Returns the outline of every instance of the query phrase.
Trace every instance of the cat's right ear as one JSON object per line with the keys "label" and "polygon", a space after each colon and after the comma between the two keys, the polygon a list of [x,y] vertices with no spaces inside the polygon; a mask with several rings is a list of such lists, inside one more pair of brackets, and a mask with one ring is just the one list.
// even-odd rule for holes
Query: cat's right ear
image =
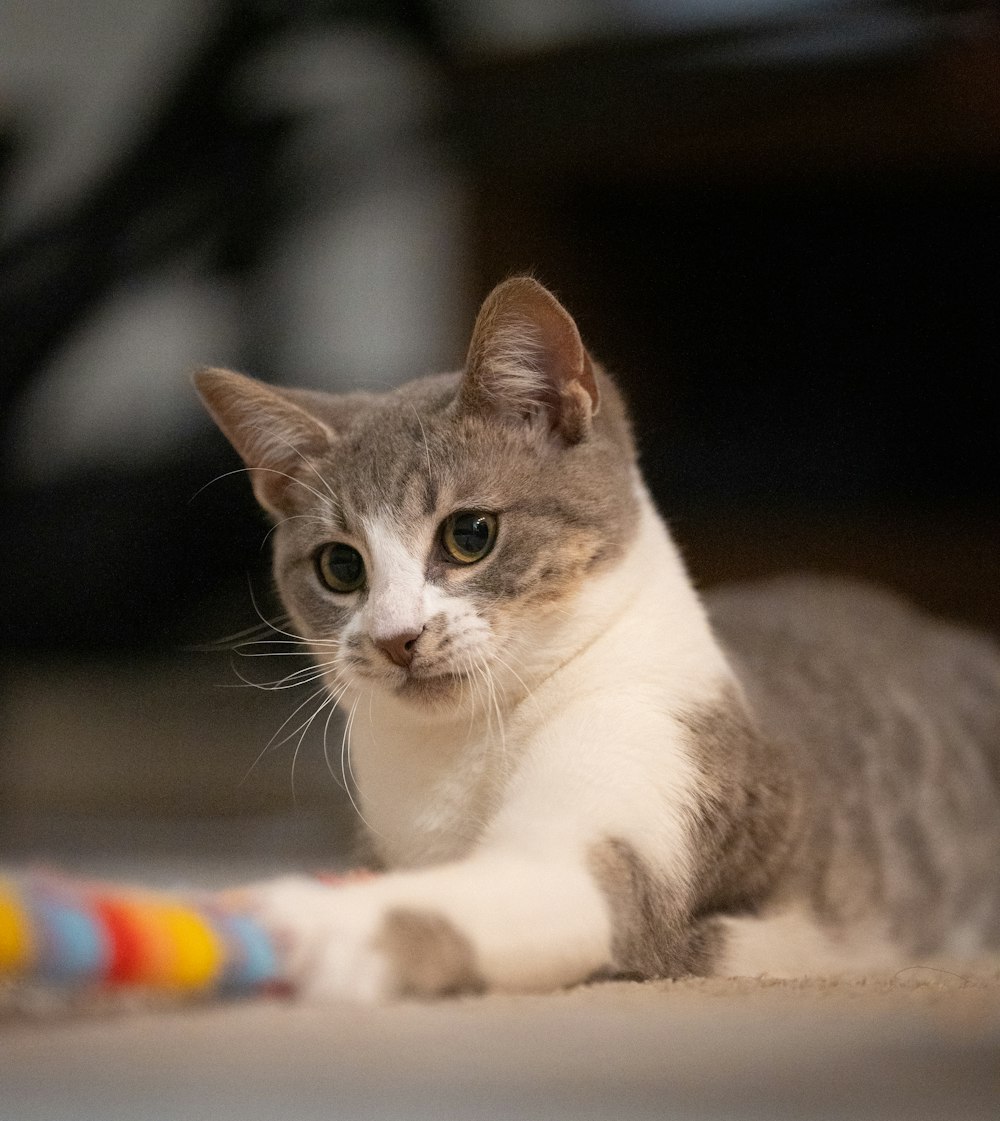
{"label": "cat's right ear", "polygon": [[287,509],[289,491],[308,462],[328,451],[335,436],[326,425],[284,395],[281,390],[232,371],[214,368],[203,368],[194,375],[195,385],[209,413],[248,467],[254,493],[259,503],[272,514],[279,515]]}

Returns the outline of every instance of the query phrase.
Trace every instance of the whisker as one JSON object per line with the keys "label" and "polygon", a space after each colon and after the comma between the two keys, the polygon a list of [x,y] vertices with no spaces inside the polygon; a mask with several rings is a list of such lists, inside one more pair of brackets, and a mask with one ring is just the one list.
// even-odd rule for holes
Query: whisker
{"label": "whisker", "polygon": [[533,697],[533,689],[529,688],[525,682],[509,663],[501,656],[493,652],[491,656],[497,662],[515,679],[524,691],[525,696],[521,699],[526,700]]}
{"label": "whisker", "polygon": [[335,639],[309,638],[281,628],[270,623],[261,612],[256,600],[252,584],[248,573],[248,587],[252,605],[256,614],[265,623],[276,633],[297,641],[314,645],[329,646],[336,643]]}
{"label": "whisker", "polygon": [[326,700],[318,707],[304,724],[292,757],[290,777],[291,790],[293,805],[297,803],[295,788],[295,768],[298,756],[303,744],[305,737],[320,713],[334,702],[332,696],[327,696]]}
{"label": "whisker", "polygon": [[313,645],[310,641],[302,639],[282,639],[261,638],[257,639],[248,639],[236,644],[232,649],[237,650],[247,647],[256,646],[283,647],[295,647],[309,651]]}
{"label": "whisker", "polygon": [[[330,505],[330,498],[322,494],[295,476],[275,468],[260,466],[245,466],[219,474],[199,488],[189,499],[189,503],[194,502],[204,490],[217,482],[229,477],[244,473],[262,472],[274,474],[283,477],[307,490],[326,506]],[[337,497],[333,496],[334,510],[336,512]]]}
{"label": "whisker", "polygon": [[244,676],[237,667],[233,665],[233,672],[246,687],[250,687],[265,691],[280,691],[293,688],[326,677],[326,670],[336,667],[336,662],[331,661],[317,664],[311,663],[275,681],[269,682],[256,682]]}
{"label": "whisker", "polygon": [[318,522],[327,527],[329,523],[327,518],[314,514],[300,514],[298,515],[291,515],[276,522],[268,530],[264,536],[259,547],[259,551],[263,551],[271,535],[282,525],[293,520],[309,520]]}
{"label": "whisker", "polygon": [[433,475],[431,465],[430,451],[426,433],[423,422],[414,405],[410,401],[410,407],[417,421],[420,428],[425,450],[428,478],[433,482]]}
{"label": "whisker", "polygon": [[[228,635],[206,642],[183,646],[184,651],[210,653],[229,648],[233,644],[250,638],[255,635],[262,635],[269,631],[275,631],[277,624],[269,620],[265,620]],[[280,615],[275,618],[288,623],[288,615]]]}
{"label": "whisker", "polygon": [[308,696],[306,700],[300,703],[282,723],[269,741],[268,748],[280,746],[287,742],[299,732],[301,725],[287,735],[276,743],[275,740],[288,723],[292,721],[299,712],[314,700],[326,693],[330,691],[325,687],[315,691]]}
{"label": "whisker", "polygon": [[470,686],[470,711],[469,726],[467,734],[467,744],[472,738],[476,717],[481,704],[481,695],[476,667],[470,653],[463,655]]}
{"label": "whisker", "polygon": [[489,691],[489,696],[492,708],[496,715],[497,721],[497,729],[500,741],[500,752],[504,771],[508,770],[509,764],[503,716],[497,694],[495,681],[489,663],[481,657],[481,661],[485,678]]}
{"label": "whisker", "polygon": [[[363,814],[351,789],[351,784],[357,785],[350,762],[350,738],[357,707],[361,699],[359,695],[353,703],[346,721],[341,750],[341,769],[345,782],[345,787],[355,811],[362,822],[369,830],[381,836],[382,834],[371,825]],[[350,781],[348,781],[348,770],[350,774]]]}
{"label": "whisker", "polygon": [[273,631],[288,638],[304,642],[310,641],[303,636],[284,629],[280,626],[275,626],[268,621],[261,611],[254,592],[252,581],[248,572],[247,576],[248,584],[248,589],[252,605],[255,612],[262,621],[270,626]]}
{"label": "whisker", "polygon": [[333,779],[340,788],[347,791],[347,786],[336,774],[333,768],[329,753],[329,747],[328,738],[330,723],[338,707],[340,701],[347,692],[349,685],[345,684],[333,697],[334,703],[330,708],[324,725],[322,738],[323,754],[327,769]]}
{"label": "whisker", "polygon": [[[322,475],[311,460],[305,456],[303,452],[290,441],[280,435],[268,429],[266,433],[269,439],[274,439],[284,444],[299,457],[302,461],[316,476],[328,493],[329,500],[317,494],[324,502],[332,500],[334,509],[340,508],[340,500],[330,485],[328,480]],[[263,431],[263,425],[259,429]]]}
{"label": "whisker", "polygon": [[[487,736],[492,735],[492,712],[489,705],[488,690],[488,684],[485,679],[481,662],[476,654],[470,655],[477,684],[477,699],[481,706],[483,714],[486,718],[486,728]],[[479,683],[482,683],[482,691],[479,690]]]}
{"label": "whisker", "polygon": [[[350,733],[353,729],[356,710],[357,709],[353,708],[349,720],[349,731],[346,748],[346,753],[347,775],[355,790],[357,790],[360,797],[360,785],[357,780],[353,771],[351,752],[351,746]],[[373,694],[369,691],[369,697],[370,717]]]}
{"label": "whisker", "polygon": [[471,679],[470,660],[467,654],[462,659],[460,682],[461,682],[461,701],[465,703],[466,686],[468,686],[469,700],[468,698],[469,720],[466,735],[466,747],[471,739],[475,716],[475,695],[473,691],[473,684]]}
{"label": "whisker", "polygon": [[282,723],[265,746],[258,754],[238,785],[243,785],[260,761],[271,749],[286,742],[299,731],[299,727],[277,743],[275,742],[282,731],[304,707],[322,695],[327,690],[321,689],[314,692],[299,705],[293,711]]}

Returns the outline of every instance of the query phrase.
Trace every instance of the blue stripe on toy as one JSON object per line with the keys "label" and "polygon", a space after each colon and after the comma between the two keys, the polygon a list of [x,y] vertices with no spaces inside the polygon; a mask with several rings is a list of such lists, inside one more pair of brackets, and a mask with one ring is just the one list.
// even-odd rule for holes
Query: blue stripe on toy
{"label": "blue stripe on toy", "polygon": [[233,950],[221,980],[222,987],[231,990],[257,987],[279,979],[278,964],[271,940],[262,927],[249,916],[237,914],[221,915],[213,914],[212,919],[227,943]]}
{"label": "blue stripe on toy", "polygon": [[102,977],[108,966],[110,947],[102,927],[84,908],[64,899],[55,899],[44,894],[35,894],[28,899],[28,910],[35,932],[38,946],[37,975],[46,980],[64,983],[85,981]]}

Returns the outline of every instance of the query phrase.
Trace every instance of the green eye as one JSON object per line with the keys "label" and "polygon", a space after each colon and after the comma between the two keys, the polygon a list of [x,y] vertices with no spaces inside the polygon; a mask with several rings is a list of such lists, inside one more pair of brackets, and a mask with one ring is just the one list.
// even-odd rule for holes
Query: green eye
{"label": "green eye", "polygon": [[482,559],[490,552],[495,542],[497,530],[497,518],[494,514],[478,511],[460,511],[447,517],[441,526],[441,541],[444,548],[452,559],[463,564],[471,564]]}
{"label": "green eye", "polygon": [[324,546],[319,550],[316,560],[317,571],[321,580],[330,590],[340,593],[347,593],[355,591],[363,585],[365,578],[364,562],[359,552],[351,546],[341,543],[332,543]]}

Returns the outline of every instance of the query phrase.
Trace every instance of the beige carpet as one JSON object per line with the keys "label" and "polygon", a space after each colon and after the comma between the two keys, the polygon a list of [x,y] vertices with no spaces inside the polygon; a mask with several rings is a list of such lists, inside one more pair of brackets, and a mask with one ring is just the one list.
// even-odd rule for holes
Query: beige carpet
{"label": "beige carpet", "polygon": [[1000,1114],[1000,973],[974,979],[914,970],[909,976],[847,984],[746,982],[608,983],[545,997],[484,997],[447,1003],[371,1009],[338,1005],[311,1007],[274,1002],[126,1014],[56,1023],[9,1022],[0,1036],[0,1117],[7,1121],[77,1121],[150,1118],[270,1119],[614,1118],[926,1118],[995,1120]]}

